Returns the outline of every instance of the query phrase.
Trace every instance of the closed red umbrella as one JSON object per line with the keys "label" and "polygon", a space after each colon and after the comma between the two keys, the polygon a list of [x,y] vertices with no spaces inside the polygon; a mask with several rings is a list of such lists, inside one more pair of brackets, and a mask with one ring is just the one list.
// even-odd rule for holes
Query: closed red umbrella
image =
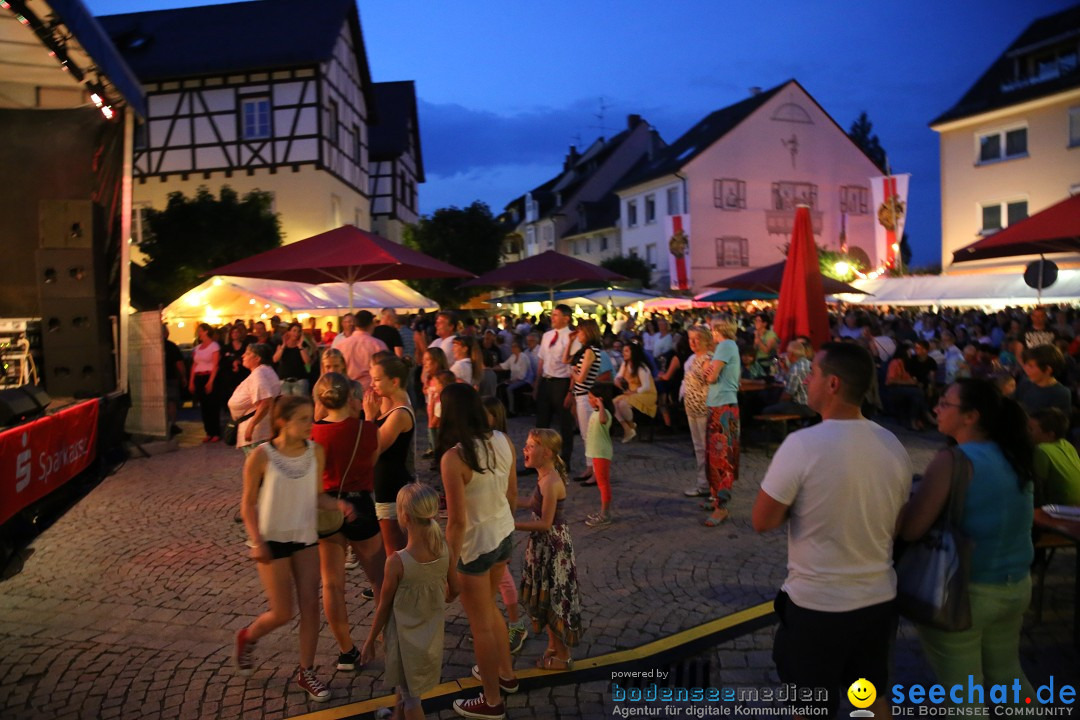
{"label": "closed red umbrella", "polygon": [[830,339],[829,325],[822,279],[816,247],[814,243],[809,207],[801,204],[796,210],[794,226],[778,300],[778,308],[774,324],[774,330],[780,338],[782,347],[797,336],[808,336],[814,349]]}
{"label": "closed red umbrella", "polygon": [[954,252],[954,262],[1026,255],[1072,252],[1080,251],[1080,194],[1068,198],[996,233]]}
{"label": "closed red umbrella", "polygon": [[628,280],[622,275],[590,263],[551,250],[533,256],[505,265],[466,282],[462,286],[483,286],[516,287],[533,285],[548,288],[552,301],[555,288],[574,283],[585,282],[608,283]]}
{"label": "closed red umbrella", "polygon": [[473,277],[471,273],[351,225],[346,225],[300,241],[279,247],[212,270],[209,275],[226,275],[317,284],[332,282],[348,282],[350,311],[353,303],[353,284],[362,281],[460,277]]}

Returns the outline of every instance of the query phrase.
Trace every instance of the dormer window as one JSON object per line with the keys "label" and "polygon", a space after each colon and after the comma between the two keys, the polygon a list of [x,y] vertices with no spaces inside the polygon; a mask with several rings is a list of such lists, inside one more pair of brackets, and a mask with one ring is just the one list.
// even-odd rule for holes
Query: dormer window
{"label": "dormer window", "polygon": [[1006,92],[1063,77],[1077,70],[1080,65],[1077,45],[1075,40],[1023,53],[1014,57],[1014,80],[1003,84],[1002,90]]}

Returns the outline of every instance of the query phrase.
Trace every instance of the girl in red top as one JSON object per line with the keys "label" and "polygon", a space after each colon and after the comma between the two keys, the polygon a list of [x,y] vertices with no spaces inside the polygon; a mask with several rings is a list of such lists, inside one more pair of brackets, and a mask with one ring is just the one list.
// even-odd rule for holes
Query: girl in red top
{"label": "girl in red top", "polygon": [[329,626],[341,649],[337,665],[338,670],[355,670],[359,662],[360,652],[351,639],[344,590],[346,544],[350,545],[373,586],[376,598],[381,590],[385,557],[373,499],[374,466],[378,448],[378,427],[352,416],[349,408],[350,380],[342,374],[330,372],[323,375],[315,385],[315,395],[327,414],[325,419],[314,423],[311,438],[325,449],[326,463],[322,479],[322,491],[346,500],[356,508],[355,517],[329,536],[320,536],[319,545],[324,607]]}

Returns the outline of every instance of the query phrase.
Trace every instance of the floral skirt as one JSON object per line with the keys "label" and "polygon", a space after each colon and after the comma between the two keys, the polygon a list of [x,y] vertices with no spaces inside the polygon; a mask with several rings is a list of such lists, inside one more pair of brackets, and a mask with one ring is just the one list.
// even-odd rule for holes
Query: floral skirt
{"label": "floral skirt", "polygon": [[577,576],[575,556],[568,526],[564,521],[553,525],[549,531],[536,531],[531,533],[525,551],[520,588],[520,603],[533,621],[534,631],[540,634],[546,625],[568,646],[572,647],[578,644],[581,634],[581,599]]}
{"label": "floral skirt", "polygon": [[722,505],[730,499],[732,485],[738,476],[739,466],[740,442],[739,408],[737,404],[709,408],[706,435],[707,461],[707,473],[711,494]]}

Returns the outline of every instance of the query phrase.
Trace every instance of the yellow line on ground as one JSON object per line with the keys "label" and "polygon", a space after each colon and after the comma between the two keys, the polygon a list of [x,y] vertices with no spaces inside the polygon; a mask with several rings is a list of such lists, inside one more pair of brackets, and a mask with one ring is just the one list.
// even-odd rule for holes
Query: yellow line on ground
{"label": "yellow line on ground", "polygon": [[[574,661],[572,670],[549,671],[532,668],[517,672],[517,678],[524,680],[537,676],[571,675],[583,671],[642,661],[659,654],[671,651],[679,647],[766,616],[773,612],[773,601],[768,601],[760,604],[631,649],[606,654]],[[311,713],[292,716],[290,720],[336,720],[374,712],[381,708],[394,707],[395,695],[390,694]],[[470,676],[440,684],[422,696],[423,700],[458,694],[464,690],[480,687],[480,683]]]}

